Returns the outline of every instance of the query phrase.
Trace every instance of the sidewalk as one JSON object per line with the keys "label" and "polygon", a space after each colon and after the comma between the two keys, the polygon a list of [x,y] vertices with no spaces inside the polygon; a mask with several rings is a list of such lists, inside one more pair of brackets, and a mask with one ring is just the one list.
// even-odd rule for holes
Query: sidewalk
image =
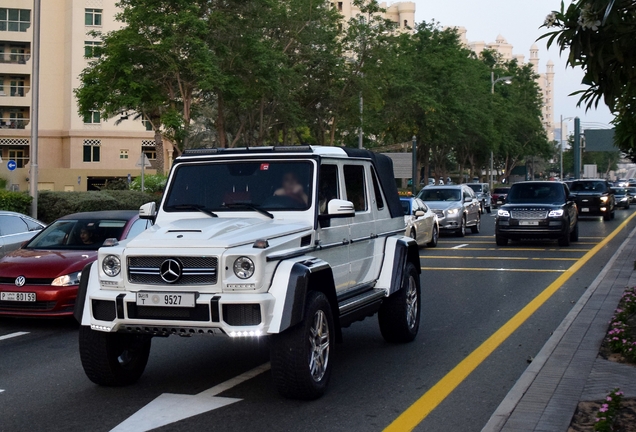
{"label": "sidewalk", "polygon": [[636,397],[636,367],[608,361],[598,357],[598,352],[607,330],[609,322],[626,287],[636,285],[636,273],[633,268],[636,257],[636,228],[607,264],[554,333],[493,414],[481,432],[501,431],[512,432],[530,431],[563,432],[567,430],[579,402],[603,399],[613,389],[618,387],[625,393],[625,397]]}

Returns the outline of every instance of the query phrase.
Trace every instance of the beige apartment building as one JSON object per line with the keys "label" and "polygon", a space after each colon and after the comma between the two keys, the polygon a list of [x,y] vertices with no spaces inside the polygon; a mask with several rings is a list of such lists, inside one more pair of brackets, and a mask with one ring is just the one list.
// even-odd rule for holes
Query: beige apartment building
{"label": "beige apartment building", "polygon": [[[153,135],[140,120],[126,119],[126,112],[120,118],[102,119],[97,112],[85,118],[79,116],[73,91],[79,84],[79,75],[87,65],[99,40],[87,34],[93,30],[105,32],[117,29],[119,24],[114,20],[116,0],[43,0],[42,5],[41,32],[39,146],[39,190],[80,191],[97,188],[109,179],[139,176],[141,168],[135,166],[144,152],[152,162],[156,157]],[[0,158],[0,177],[7,179],[13,190],[28,190],[29,184],[31,84],[32,65],[31,52],[33,36],[32,19],[32,0],[0,0]],[[11,172],[6,168],[9,160],[17,162],[17,169]],[[166,154],[167,163],[171,155]]]}
{"label": "beige apartment building", "polygon": [[[555,77],[554,64],[551,60],[547,61],[545,72],[540,72],[539,63],[540,62],[538,45],[533,44],[530,49],[530,55],[528,63],[531,64],[534,71],[538,76],[537,81],[541,91],[543,99],[542,116],[543,125],[549,140],[555,140],[554,94],[554,81]],[[502,35],[498,35],[494,42],[487,43],[483,41],[469,41],[467,38],[467,30],[462,27],[456,27],[463,44],[479,55],[482,51],[486,49],[495,51],[500,54],[503,61],[509,61],[516,59],[521,65],[526,63],[524,55],[514,54],[513,49],[513,45],[509,44]]]}
{"label": "beige apartment building", "polygon": [[[380,3],[380,8],[387,10],[383,15],[383,17],[396,23],[399,29],[405,29],[414,28],[415,24],[415,9],[416,7],[414,2],[404,1],[406,2],[398,2],[387,5],[387,3],[385,2]],[[343,1],[332,1],[332,3],[341,13],[346,21],[347,20],[360,14],[360,9],[354,5],[352,0],[347,0]]]}

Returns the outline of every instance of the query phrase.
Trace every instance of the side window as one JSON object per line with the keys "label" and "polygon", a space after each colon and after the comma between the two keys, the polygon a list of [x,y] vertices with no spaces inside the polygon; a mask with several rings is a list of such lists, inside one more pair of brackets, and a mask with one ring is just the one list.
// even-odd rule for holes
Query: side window
{"label": "side window", "polygon": [[149,220],[139,219],[138,220],[134,222],[130,229],[128,233],[127,238],[130,239],[135,237],[144,231],[151,226],[152,226],[152,224]]}
{"label": "side window", "polygon": [[5,235],[12,235],[17,234],[24,233],[29,231],[27,224],[20,218],[15,216],[4,215],[6,216],[0,216],[0,234],[4,236]]}
{"label": "side window", "polygon": [[371,171],[372,179],[373,183],[374,193],[376,204],[378,210],[382,210],[384,207],[384,201],[383,199],[381,190],[375,169],[371,166]]}
{"label": "side window", "polygon": [[428,208],[424,202],[418,199],[416,201],[418,202],[419,206],[422,211],[427,212],[428,210]]}
{"label": "side window", "polygon": [[27,224],[29,232],[30,231],[36,231],[41,230],[44,228],[40,224],[30,219],[22,218],[23,221]]}
{"label": "side window", "polygon": [[320,167],[319,190],[319,210],[320,214],[327,214],[327,205],[330,200],[339,198],[338,177],[338,169],[337,165],[324,164]]}
{"label": "side window", "polygon": [[471,192],[466,189],[464,189],[463,192],[463,199],[465,200],[467,198],[472,198]]}
{"label": "side window", "polygon": [[347,199],[353,203],[356,212],[365,211],[368,209],[366,195],[364,166],[360,165],[345,165],[344,170],[345,184],[347,195]]}

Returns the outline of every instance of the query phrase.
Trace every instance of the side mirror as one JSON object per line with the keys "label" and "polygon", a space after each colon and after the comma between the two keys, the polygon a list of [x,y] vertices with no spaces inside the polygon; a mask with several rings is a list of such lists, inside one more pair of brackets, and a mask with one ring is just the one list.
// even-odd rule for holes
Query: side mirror
{"label": "side mirror", "polygon": [[139,215],[140,219],[150,220],[154,221],[156,217],[157,213],[157,207],[155,202],[150,202],[141,206],[139,210]]}
{"label": "side mirror", "polygon": [[416,212],[415,210],[414,216],[419,217],[421,217],[425,215],[425,212],[421,210],[417,210]]}
{"label": "side mirror", "polygon": [[354,204],[349,201],[337,199],[333,199],[328,202],[327,211],[327,216],[331,218],[336,218],[355,217],[355,211]]}
{"label": "side mirror", "polygon": [[464,197],[464,202],[467,203],[471,203],[473,200],[474,199],[470,197],[466,197],[465,199]]}

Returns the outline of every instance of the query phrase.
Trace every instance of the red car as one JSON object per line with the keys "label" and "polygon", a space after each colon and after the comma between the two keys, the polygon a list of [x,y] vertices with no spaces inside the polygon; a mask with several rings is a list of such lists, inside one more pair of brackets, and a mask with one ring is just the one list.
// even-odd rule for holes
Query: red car
{"label": "red car", "polygon": [[151,222],[139,219],[137,211],[103,211],[99,212],[77,213],[58,219],[42,231],[21,248],[6,255],[0,261],[0,316],[42,317],[72,316],[82,269],[97,258],[97,251],[107,239],[115,238],[121,240],[134,237],[149,227]]}
{"label": "red car", "polygon": [[499,188],[495,188],[492,194],[492,205],[496,207],[498,207],[504,204],[508,194],[510,190],[510,187],[497,187]]}

